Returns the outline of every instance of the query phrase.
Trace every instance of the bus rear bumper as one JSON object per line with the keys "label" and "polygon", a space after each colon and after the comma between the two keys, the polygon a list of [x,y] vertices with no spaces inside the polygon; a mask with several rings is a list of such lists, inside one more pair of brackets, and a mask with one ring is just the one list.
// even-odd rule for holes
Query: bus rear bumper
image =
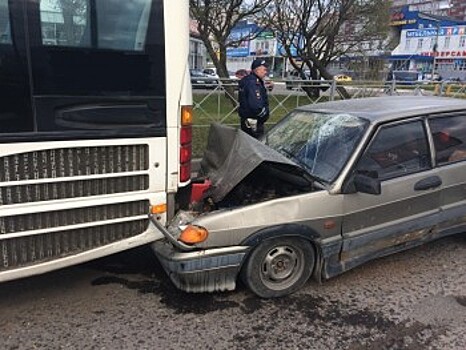
{"label": "bus rear bumper", "polygon": [[171,244],[165,240],[159,240],[152,244],[153,249],[156,255],[175,286],[184,291],[196,293],[204,292],[227,291],[236,289],[236,281],[243,261],[250,247],[246,246],[237,246],[186,252],[182,252],[178,250]]}

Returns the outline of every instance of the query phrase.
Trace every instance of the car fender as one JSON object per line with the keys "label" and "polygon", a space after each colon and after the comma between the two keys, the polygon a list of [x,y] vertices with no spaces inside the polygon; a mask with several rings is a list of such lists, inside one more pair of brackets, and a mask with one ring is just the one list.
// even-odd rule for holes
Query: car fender
{"label": "car fender", "polygon": [[298,224],[282,224],[265,228],[258,231],[250,235],[241,242],[241,245],[246,245],[254,247],[258,245],[265,240],[268,239],[283,237],[298,237],[303,238],[310,241],[316,246],[316,240],[322,236],[314,230],[307,226]]}

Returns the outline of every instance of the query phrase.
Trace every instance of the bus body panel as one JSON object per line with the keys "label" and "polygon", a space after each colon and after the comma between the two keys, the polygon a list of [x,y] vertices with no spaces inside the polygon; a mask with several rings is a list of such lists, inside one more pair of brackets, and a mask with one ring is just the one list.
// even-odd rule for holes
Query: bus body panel
{"label": "bus body panel", "polygon": [[179,45],[179,43],[189,43],[189,8],[186,4],[186,0],[165,0],[164,9],[164,17],[170,23],[172,22],[177,24],[170,26],[169,30],[165,30],[165,61],[167,76],[166,83],[167,103],[166,107],[168,116],[167,121],[167,137],[169,141],[167,145],[168,155],[168,167],[167,172],[169,175],[167,186],[168,192],[172,192],[176,191],[179,181],[179,147],[179,122],[177,122],[181,113],[180,106],[192,106],[192,96],[188,62],[189,62],[189,45]]}
{"label": "bus body panel", "polygon": [[[189,49],[189,9],[186,0],[140,0],[125,2],[118,0],[80,1],[75,13],[70,17],[69,9],[61,8],[56,0],[0,0],[0,111],[0,282],[37,274],[87,261],[148,243],[160,238],[161,234],[148,222],[147,215],[152,205],[168,203],[180,187],[188,184],[179,182],[180,124],[181,107],[192,105],[190,81],[187,69]],[[159,220],[166,223],[166,214],[162,213]]]}

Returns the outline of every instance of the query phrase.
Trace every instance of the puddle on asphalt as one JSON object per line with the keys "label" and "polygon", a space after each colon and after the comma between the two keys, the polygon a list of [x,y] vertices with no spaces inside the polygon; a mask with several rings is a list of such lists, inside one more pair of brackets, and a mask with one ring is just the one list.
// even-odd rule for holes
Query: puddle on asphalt
{"label": "puddle on asphalt", "polygon": [[124,286],[132,290],[136,290],[140,293],[145,294],[153,294],[160,297],[160,302],[170,309],[177,313],[183,314],[190,313],[202,315],[215,311],[220,311],[231,308],[235,308],[240,306],[237,302],[228,300],[228,293],[212,293],[214,294],[204,293],[196,294],[186,293],[177,289],[167,280],[163,281],[152,280],[131,281],[122,277],[112,276],[104,276],[93,280],[92,285],[97,286],[115,284]]}

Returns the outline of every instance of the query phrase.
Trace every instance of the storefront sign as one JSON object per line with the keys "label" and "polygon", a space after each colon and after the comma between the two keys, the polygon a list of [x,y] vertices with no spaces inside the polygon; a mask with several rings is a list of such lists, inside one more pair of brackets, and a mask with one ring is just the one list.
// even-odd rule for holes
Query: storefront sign
{"label": "storefront sign", "polygon": [[392,13],[390,17],[390,25],[393,26],[400,26],[410,24],[414,24],[418,21],[416,19],[412,18],[406,18],[406,17],[405,13],[401,12],[394,12],[396,13]]}
{"label": "storefront sign", "polygon": [[445,36],[464,35],[466,32],[466,27],[449,27],[445,28],[441,28],[438,30],[438,34],[437,35],[437,30],[438,29],[434,28],[415,30],[408,30],[406,33],[407,38],[433,37],[434,36]]}
{"label": "storefront sign", "polygon": [[414,24],[418,22],[417,21],[416,19],[408,19],[410,20],[406,20],[392,21],[390,22],[390,26],[401,26],[410,24]]}
{"label": "storefront sign", "polygon": [[430,52],[422,52],[421,54],[422,56],[426,56],[439,58],[461,58],[466,57],[466,50],[462,50],[464,51],[450,51]]}
{"label": "storefront sign", "polygon": [[433,36],[437,36],[437,29],[424,29],[422,30],[410,30],[406,32],[407,39],[408,38],[429,37]]}

